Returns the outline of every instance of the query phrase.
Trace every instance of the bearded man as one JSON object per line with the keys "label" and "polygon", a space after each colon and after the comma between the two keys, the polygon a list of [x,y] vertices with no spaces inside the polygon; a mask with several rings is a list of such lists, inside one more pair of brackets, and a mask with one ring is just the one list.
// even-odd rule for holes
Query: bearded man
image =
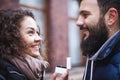
{"label": "bearded man", "polygon": [[87,57],[86,68],[83,78],[83,80],[120,80],[120,0],[82,0],[80,4],[79,17],[77,21],[77,24],[80,28],[82,36],[81,44],[81,48],[83,52],[83,55]]}

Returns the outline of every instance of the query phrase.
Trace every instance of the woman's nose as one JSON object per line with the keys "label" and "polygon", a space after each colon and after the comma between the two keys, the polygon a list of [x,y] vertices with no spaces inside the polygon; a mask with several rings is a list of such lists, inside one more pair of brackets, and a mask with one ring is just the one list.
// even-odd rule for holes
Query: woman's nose
{"label": "woman's nose", "polygon": [[36,41],[40,42],[41,40],[42,42],[43,38],[41,35],[36,35],[35,40]]}

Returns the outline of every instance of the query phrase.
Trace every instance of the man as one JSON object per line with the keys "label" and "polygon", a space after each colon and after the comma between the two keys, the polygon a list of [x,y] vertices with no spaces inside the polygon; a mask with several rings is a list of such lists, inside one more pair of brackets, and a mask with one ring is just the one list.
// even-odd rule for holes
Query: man
{"label": "man", "polygon": [[[120,0],[81,0],[80,6],[79,15],[77,22],[77,24],[80,28],[82,36],[81,41],[81,47],[83,54],[83,55],[87,57],[86,68],[84,73],[83,80],[120,80]],[[64,78],[68,76],[63,76],[65,77],[61,80],[68,80]]]}
{"label": "man", "polygon": [[82,0],[80,6],[79,18],[78,19],[77,24],[80,28],[82,36],[81,46],[82,52],[83,50],[83,55],[87,57],[86,68],[84,75],[83,80],[120,80],[120,17],[120,0]]}

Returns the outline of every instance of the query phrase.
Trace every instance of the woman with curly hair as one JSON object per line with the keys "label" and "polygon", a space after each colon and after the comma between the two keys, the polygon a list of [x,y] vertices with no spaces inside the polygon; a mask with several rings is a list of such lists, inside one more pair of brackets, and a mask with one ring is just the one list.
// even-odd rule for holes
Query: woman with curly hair
{"label": "woman with curly hair", "polygon": [[0,10],[0,66],[0,80],[43,80],[43,71],[48,67],[48,63],[45,61],[44,60],[40,53],[40,44],[42,40],[42,39],[40,36],[40,34],[39,29],[35,20],[34,16],[31,11],[19,9],[15,9],[17,10]]}

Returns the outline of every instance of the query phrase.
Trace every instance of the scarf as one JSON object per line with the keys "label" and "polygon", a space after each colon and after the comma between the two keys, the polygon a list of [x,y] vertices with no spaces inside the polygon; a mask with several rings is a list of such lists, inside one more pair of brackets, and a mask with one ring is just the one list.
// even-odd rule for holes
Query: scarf
{"label": "scarf", "polygon": [[41,80],[42,76],[43,77],[42,73],[44,69],[48,67],[48,62],[44,61],[44,60],[39,58],[35,58],[29,55],[25,55],[27,56],[25,58],[21,57],[11,57],[13,58],[9,59],[11,63],[12,62],[26,77],[30,80]]}

